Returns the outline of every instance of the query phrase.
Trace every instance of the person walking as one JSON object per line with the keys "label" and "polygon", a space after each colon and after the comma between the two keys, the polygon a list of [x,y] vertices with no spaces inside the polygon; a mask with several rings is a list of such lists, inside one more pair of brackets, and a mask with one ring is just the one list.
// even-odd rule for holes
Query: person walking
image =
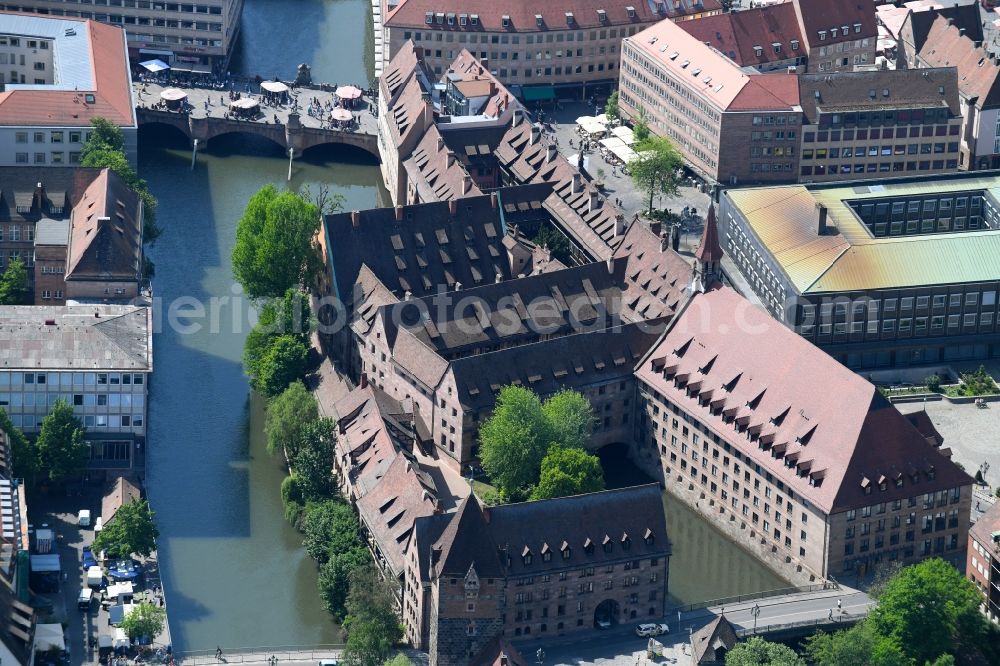
{"label": "person walking", "polygon": [[833,610],[832,608],[829,610],[828,619],[832,621],[833,619]]}
{"label": "person walking", "polygon": [[221,661],[223,656],[223,652],[220,646],[217,646],[216,652],[215,656],[218,661]]}
{"label": "person walking", "polygon": [[837,606],[838,612],[842,612],[842,600],[839,598],[838,597]]}

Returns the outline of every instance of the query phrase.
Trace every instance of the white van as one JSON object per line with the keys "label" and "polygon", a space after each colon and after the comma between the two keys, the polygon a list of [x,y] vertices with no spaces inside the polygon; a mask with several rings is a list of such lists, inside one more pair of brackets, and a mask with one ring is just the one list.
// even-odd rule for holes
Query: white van
{"label": "white van", "polygon": [[103,528],[103,520],[101,516],[96,518],[94,529],[95,535],[100,532]]}
{"label": "white van", "polygon": [[91,588],[99,588],[103,585],[104,579],[102,569],[98,566],[92,566],[87,571],[87,585]]}
{"label": "white van", "polygon": [[78,608],[81,610],[88,610],[90,609],[93,596],[93,590],[89,587],[85,587],[80,590],[78,598]]}
{"label": "white van", "polygon": [[78,524],[85,527],[90,526],[91,522],[91,514],[90,510],[85,509],[81,509],[78,514]]}

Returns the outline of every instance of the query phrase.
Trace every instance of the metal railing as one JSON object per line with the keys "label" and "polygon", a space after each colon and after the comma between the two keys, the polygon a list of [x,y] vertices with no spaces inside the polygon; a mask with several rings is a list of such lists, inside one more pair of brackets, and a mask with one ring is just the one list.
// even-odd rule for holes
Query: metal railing
{"label": "metal railing", "polygon": [[310,661],[325,659],[340,659],[344,648],[344,644],[332,644],[313,646],[270,646],[224,649],[220,658],[215,650],[207,650],[176,652],[172,655],[176,666],[189,666],[231,664],[263,664]]}
{"label": "metal railing", "polygon": [[848,613],[834,614],[832,619],[828,616],[809,620],[772,624],[760,624],[756,627],[737,629],[736,633],[739,638],[757,635],[766,635],[799,628],[835,628],[855,624],[865,619],[869,613]]}
{"label": "metal railing", "polygon": [[840,589],[840,585],[834,581],[822,583],[777,589],[754,593],[721,598],[698,602],[682,606],[668,608],[668,614],[680,612],[687,612],[716,606],[720,606],[775,597]]}

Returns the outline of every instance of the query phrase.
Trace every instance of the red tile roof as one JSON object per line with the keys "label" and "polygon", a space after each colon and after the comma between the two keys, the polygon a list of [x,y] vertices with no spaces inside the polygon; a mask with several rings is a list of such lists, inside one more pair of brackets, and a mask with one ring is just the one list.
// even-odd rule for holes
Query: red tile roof
{"label": "red tile roof", "polygon": [[715,206],[710,204],[704,225],[703,234],[701,241],[695,253],[695,257],[702,262],[720,262],[723,256],[723,252],[719,242],[716,220]]}
{"label": "red tile roof", "polygon": [[[88,126],[92,118],[102,116],[121,126],[132,126],[136,124],[131,94],[131,86],[124,30],[88,20],[80,22],[85,24],[90,42],[95,89],[90,91],[34,90],[11,90],[0,93],[0,125],[37,126]],[[86,96],[89,92],[94,95],[94,103],[87,103]],[[61,16],[59,20],[73,20]]]}
{"label": "red tile roof", "polygon": [[1000,68],[984,49],[976,47],[975,42],[961,33],[958,26],[949,24],[949,20],[940,15],[932,25],[923,47],[917,57],[928,67],[956,67],[958,71],[958,87],[964,98],[978,98],[975,104],[979,109],[994,108],[1000,104]]}
{"label": "red tile roof", "polygon": [[727,109],[729,111],[785,110],[790,111],[799,105],[799,81],[797,75],[785,73],[753,74],[747,83],[733,100]]}
{"label": "red tile roof", "polygon": [[[691,35],[717,49],[742,66],[757,66],[807,55],[792,3],[786,2],[747,10],[703,17],[695,20],[679,22],[678,25]],[[781,44],[781,52],[776,54],[772,44]],[[792,48],[793,39],[799,43],[797,49]],[[761,53],[758,57],[755,47],[761,47]]]}
{"label": "red tile roof", "polygon": [[[825,44],[834,44],[839,42],[856,40],[864,38],[875,39],[878,33],[877,21],[874,3],[870,0],[792,0],[803,37],[810,48],[815,48]],[[821,42],[819,31],[827,31],[827,38]],[[860,31],[855,31],[855,24],[860,24]],[[848,30],[846,35],[842,30],[846,25]],[[837,35],[831,34],[837,28]]]}
{"label": "red tile roof", "polygon": [[729,442],[796,493],[826,513],[835,513],[858,507],[971,484],[972,479],[932,446],[872,385],[726,287],[695,295],[671,327],[635,370],[638,378]]}
{"label": "red tile roof", "polygon": [[[607,26],[648,24],[666,18],[677,18],[721,11],[719,0],[669,0],[663,4],[665,12],[656,11],[656,5],[644,0],[557,0],[542,6],[528,0],[515,0],[505,3],[497,3],[492,0],[404,0],[386,17],[386,27],[426,27],[430,29],[465,32],[533,32],[595,28]],[[427,13],[451,14],[452,22],[429,25],[425,22]],[[464,27],[456,17],[458,13],[478,16],[478,26],[468,21]],[[509,17],[509,27],[503,27],[503,16]],[[573,24],[568,24],[567,11],[573,14]],[[536,14],[542,17],[541,26],[536,19]],[[633,7],[633,16],[629,15],[628,7]],[[606,19],[602,22],[600,12],[604,12]]]}
{"label": "red tile roof", "polygon": [[[992,536],[993,532],[1000,530],[1000,501],[996,501],[972,526],[969,532],[971,537],[985,547],[991,548],[994,543]],[[1000,556],[999,552],[993,556]]]}

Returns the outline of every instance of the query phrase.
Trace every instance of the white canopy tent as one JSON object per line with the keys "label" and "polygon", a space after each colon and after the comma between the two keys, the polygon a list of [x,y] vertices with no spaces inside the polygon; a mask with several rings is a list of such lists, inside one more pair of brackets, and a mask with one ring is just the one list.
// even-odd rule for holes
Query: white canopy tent
{"label": "white canopy tent", "polygon": [[55,648],[65,651],[65,642],[63,629],[61,624],[37,624],[35,631],[35,652],[44,652],[50,649]]}
{"label": "white canopy tent", "polygon": [[594,117],[594,120],[599,123],[606,126],[610,124],[610,120],[609,120],[604,112]]}
{"label": "white canopy tent", "polygon": [[595,122],[595,118],[592,116],[581,116],[576,119],[576,124],[581,125],[586,123]]}
{"label": "white canopy tent", "polygon": [[126,632],[120,628],[115,628],[113,638],[113,646],[115,649],[122,648],[127,649],[131,646],[131,642]]}
{"label": "white canopy tent", "polygon": [[607,131],[606,127],[595,121],[590,121],[585,123],[581,123],[580,126],[584,133],[593,138],[594,137],[604,136]]}
{"label": "white canopy tent", "polygon": [[636,158],[636,152],[629,147],[623,144],[622,146],[611,150],[612,153],[626,165]]}
{"label": "white canopy tent", "polygon": [[602,147],[608,150],[613,151],[616,149],[624,148],[626,145],[620,138],[616,137],[610,137],[599,140],[599,143]]}
{"label": "white canopy tent", "polygon": [[627,145],[631,145],[635,142],[633,130],[626,126],[618,126],[611,130],[612,135],[622,140]]}

